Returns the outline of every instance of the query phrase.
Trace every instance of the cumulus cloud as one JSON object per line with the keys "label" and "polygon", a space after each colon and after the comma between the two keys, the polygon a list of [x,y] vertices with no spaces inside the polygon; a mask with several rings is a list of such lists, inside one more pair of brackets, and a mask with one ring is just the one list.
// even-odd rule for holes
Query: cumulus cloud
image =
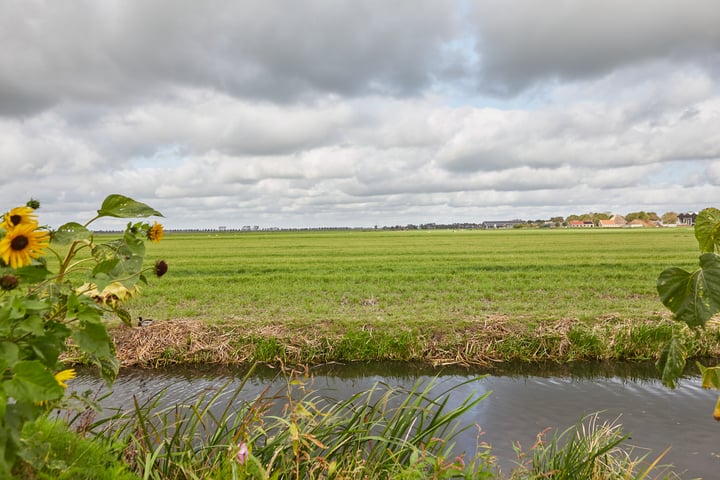
{"label": "cumulus cloud", "polygon": [[535,2],[531,0],[511,0],[499,8],[494,2],[473,2],[473,18],[475,23],[476,49],[482,68],[480,87],[499,94],[514,94],[539,82],[563,82],[601,77],[623,67],[660,61],[685,66],[700,65],[715,73],[720,65],[718,50],[720,44],[720,11],[713,0],[693,0],[685,2],[646,0],[628,2],[613,0],[600,2],[584,1],[570,2],[559,0],[547,2]]}
{"label": "cumulus cloud", "polygon": [[77,2],[72,4],[7,2],[0,6],[0,27],[4,33],[6,54],[0,60],[0,113],[7,115],[32,113],[68,100],[96,103],[123,104],[165,97],[174,86],[210,89],[238,97],[281,102],[311,100],[315,94],[362,95],[375,92],[402,95],[416,93],[444,76],[446,71],[462,67],[446,45],[452,42],[458,17],[444,5],[432,1],[366,2],[289,1],[273,2],[246,0],[242,2],[222,1],[203,6],[191,1],[125,2]]}

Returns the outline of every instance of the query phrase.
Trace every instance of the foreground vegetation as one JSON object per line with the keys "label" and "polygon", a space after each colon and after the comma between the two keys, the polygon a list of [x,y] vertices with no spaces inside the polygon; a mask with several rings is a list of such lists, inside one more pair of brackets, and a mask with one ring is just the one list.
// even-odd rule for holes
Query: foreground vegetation
{"label": "foreground vegetation", "polygon": [[[151,328],[117,328],[113,334],[124,365],[154,365],[195,362],[251,363],[255,361],[298,364],[358,360],[417,360],[434,363],[490,364],[504,360],[653,359],[677,326],[659,300],[655,284],[659,270],[672,265],[689,266],[698,254],[692,228],[607,230],[393,231],[274,232],[166,234],[163,242],[149,247],[152,257],[166,259],[170,272],[128,307],[133,316],[156,319]],[[720,349],[718,330],[710,321],[707,335],[694,340],[689,349],[690,356],[715,355]]]}
{"label": "foreground vegetation", "polygon": [[65,422],[43,420],[26,425],[21,456],[25,461],[14,470],[18,478],[129,479],[377,479],[536,479],[545,478],[579,480],[606,479],[679,478],[661,462],[664,452],[651,457],[623,445],[627,438],[618,424],[600,422],[597,415],[591,415],[563,433],[541,432],[530,450],[517,449],[517,462],[505,471],[498,466],[490,445],[482,443],[479,435],[475,451],[463,452],[454,447],[457,435],[473,426],[460,424],[460,417],[488,396],[474,394],[450,407],[448,401],[475,378],[436,393],[434,382],[409,389],[393,388],[380,383],[339,403],[314,394],[307,377],[294,372],[287,377],[287,384],[281,392],[265,392],[255,399],[242,400],[243,383],[231,390],[228,384],[162,408],[162,392],[144,404],[131,406],[111,417],[96,420],[84,414],[70,421],[81,433],[69,433]]}

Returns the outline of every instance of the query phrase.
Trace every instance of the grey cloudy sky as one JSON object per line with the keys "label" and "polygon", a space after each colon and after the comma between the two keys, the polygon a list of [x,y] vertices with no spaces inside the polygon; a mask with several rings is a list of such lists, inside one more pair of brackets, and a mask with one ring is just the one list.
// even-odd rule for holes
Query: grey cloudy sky
{"label": "grey cloudy sky", "polygon": [[363,226],[521,218],[532,219],[592,211],[690,211],[720,204],[720,4],[715,0],[547,0],[275,1],[82,0],[67,2],[11,0],[0,3],[0,163],[0,209],[6,210],[32,197],[41,200],[40,221],[52,225],[89,219],[107,194],[120,192],[163,211],[167,228],[239,227]]}

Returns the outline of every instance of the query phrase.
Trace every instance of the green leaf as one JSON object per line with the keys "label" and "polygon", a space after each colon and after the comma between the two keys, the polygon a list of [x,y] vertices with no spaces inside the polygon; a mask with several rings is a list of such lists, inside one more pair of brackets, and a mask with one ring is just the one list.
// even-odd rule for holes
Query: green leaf
{"label": "green leaf", "polygon": [[[4,418],[6,413],[7,403],[7,396],[5,392],[3,387],[3,383],[0,383],[0,418]],[[2,436],[0,433],[0,438],[2,438]],[[3,441],[1,440],[0,440],[1,443]]]}
{"label": "green leaf", "polygon": [[132,318],[129,312],[125,310],[120,308],[116,308],[114,311],[116,314],[125,325],[130,326],[132,325]]}
{"label": "green leaf", "polygon": [[98,214],[101,217],[107,216],[119,218],[131,218],[155,216],[163,216],[161,213],[142,203],[125,196],[117,194],[110,194],[104,201]]}
{"label": "green leaf", "polygon": [[6,368],[12,368],[15,363],[19,360],[19,348],[15,343],[4,341],[0,342],[0,343],[0,371],[5,371]]}
{"label": "green leaf", "polygon": [[70,222],[59,227],[57,231],[52,234],[52,241],[62,244],[67,244],[79,240],[89,240],[92,236],[92,232],[82,225],[75,222]]}
{"label": "green leaf", "polygon": [[720,246],[720,210],[713,208],[706,208],[699,213],[696,219],[694,230],[701,252],[715,252]]}
{"label": "green leaf", "polygon": [[28,313],[34,313],[40,315],[42,315],[50,309],[47,299],[40,299],[36,296],[29,297],[19,297],[24,311]]}
{"label": "green leaf", "polygon": [[58,383],[53,376],[40,361],[34,360],[17,362],[12,370],[13,377],[5,383],[5,389],[9,397],[13,398],[18,402],[32,403],[57,399],[63,395],[64,390]]}
{"label": "green leaf", "polygon": [[110,258],[112,259],[102,261],[97,264],[93,269],[92,274],[94,277],[100,274],[107,274],[111,272],[117,265],[121,260],[118,258]]}
{"label": "green leaf", "polygon": [[77,319],[84,323],[100,323],[102,319],[101,317],[101,313],[94,301],[86,295],[79,295],[72,293],[68,295],[66,302],[67,308],[66,318],[71,319]]}
{"label": "green leaf", "polygon": [[661,380],[664,385],[670,388],[675,388],[677,379],[679,379],[683,372],[686,363],[687,353],[681,339],[674,335],[664,347],[656,363],[656,367],[661,375]]}
{"label": "green leaf", "polygon": [[105,358],[114,356],[112,352],[111,340],[104,325],[100,323],[88,322],[83,325],[80,329],[74,330],[71,336],[81,350],[88,354],[102,358]]}
{"label": "green leaf", "polygon": [[700,256],[700,268],[692,273],[678,267],[669,268],[663,271],[658,278],[657,289],[662,303],[674,313],[675,318],[686,323],[691,327],[704,326],[707,321],[720,310],[720,256],[714,253],[705,253]]}
{"label": "green leaf", "polygon": [[31,337],[26,341],[35,357],[30,357],[42,359],[45,365],[54,368],[61,352],[66,349],[66,339],[71,335],[71,330],[63,324],[55,321],[45,322],[45,334],[41,336]]}
{"label": "green leaf", "polygon": [[700,369],[702,380],[702,388],[709,388],[720,389],[720,366],[710,367],[705,367],[696,361],[696,366]]}
{"label": "green leaf", "polygon": [[105,273],[99,273],[99,274],[92,276],[92,282],[95,286],[98,292],[102,292],[107,286],[113,282],[113,280],[111,276]]}
{"label": "green leaf", "polygon": [[11,297],[3,303],[0,303],[0,336],[7,337],[11,335],[12,329],[12,325],[11,321],[14,313],[12,297]]}
{"label": "green leaf", "polygon": [[117,357],[113,355],[112,357],[104,358],[94,358],[94,363],[98,366],[101,377],[105,382],[108,387],[110,387],[116,378],[118,374],[120,366],[120,362]]}
{"label": "green leaf", "polygon": [[36,263],[31,265],[19,268],[15,272],[20,281],[26,283],[34,284],[42,282],[52,274],[43,263]]}
{"label": "green leaf", "polygon": [[119,246],[119,242],[120,241],[116,240],[111,242],[95,245],[92,250],[92,255],[97,262],[106,262],[111,261],[116,259],[117,254],[117,250]]}
{"label": "green leaf", "polygon": [[112,280],[119,279],[128,288],[132,288],[137,282],[138,278],[137,276],[142,270],[145,253],[145,246],[143,240],[136,238],[132,234],[126,233],[123,238],[102,244],[95,247],[92,252],[94,258],[108,267],[114,262],[114,267],[105,273],[108,277],[106,283]]}
{"label": "green leaf", "polygon": [[17,323],[15,329],[15,333],[20,335],[25,334],[30,334],[34,336],[40,336],[44,335],[44,324],[43,320],[40,316],[36,315],[28,315],[27,317]]}

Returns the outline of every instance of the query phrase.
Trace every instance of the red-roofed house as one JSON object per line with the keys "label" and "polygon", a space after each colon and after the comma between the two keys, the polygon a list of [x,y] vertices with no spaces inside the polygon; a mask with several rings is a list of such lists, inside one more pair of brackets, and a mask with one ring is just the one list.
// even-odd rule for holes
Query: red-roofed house
{"label": "red-roofed house", "polygon": [[624,217],[620,215],[614,214],[611,219],[605,220],[600,220],[600,227],[611,228],[618,228],[623,227],[627,225],[627,223]]}

